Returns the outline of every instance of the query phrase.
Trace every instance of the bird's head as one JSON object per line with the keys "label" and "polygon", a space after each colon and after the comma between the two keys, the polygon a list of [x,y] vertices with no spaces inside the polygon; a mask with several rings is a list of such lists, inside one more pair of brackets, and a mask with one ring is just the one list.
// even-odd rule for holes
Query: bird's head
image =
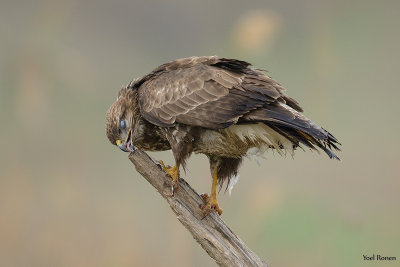
{"label": "bird's head", "polygon": [[137,111],[137,107],[135,101],[136,96],[136,92],[129,88],[123,88],[119,91],[117,99],[111,106],[108,110],[106,114],[106,133],[108,138],[112,144],[118,146],[122,150],[126,152],[131,152],[135,150],[133,142],[133,136],[132,136],[135,124],[135,115]]}

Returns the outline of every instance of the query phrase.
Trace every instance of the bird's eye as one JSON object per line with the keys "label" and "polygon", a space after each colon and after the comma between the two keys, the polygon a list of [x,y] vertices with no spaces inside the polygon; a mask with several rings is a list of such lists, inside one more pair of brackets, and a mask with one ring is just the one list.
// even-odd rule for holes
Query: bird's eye
{"label": "bird's eye", "polygon": [[120,123],[120,127],[121,129],[125,129],[126,128],[126,124],[125,120],[121,120]]}

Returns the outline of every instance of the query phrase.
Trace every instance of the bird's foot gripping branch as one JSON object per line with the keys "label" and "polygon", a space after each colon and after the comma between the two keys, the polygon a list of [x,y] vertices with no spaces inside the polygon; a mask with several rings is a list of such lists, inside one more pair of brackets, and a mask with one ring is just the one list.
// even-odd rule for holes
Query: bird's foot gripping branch
{"label": "bird's foot gripping branch", "polygon": [[170,190],[170,183],[167,181],[173,181],[147,154],[142,151],[137,149],[129,155],[129,159],[134,165],[136,169],[160,194],[168,203],[170,207],[176,215],[178,220],[183,224],[193,237],[201,246],[216,262],[219,266],[268,266],[261,258],[249,249],[245,243],[232,231],[216,213],[211,213],[205,217],[201,208],[204,204],[203,198],[183,179],[178,180],[180,190],[176,191],[173,197],[169,196]]}
{"label": "bird's foot gripping branch", "polygon": [[164,171],[172,178],[171,187],[171,192],[170,196],[174,196],[175,192],[176,191],[178,187],[179,171],[177,165],[172,166],[165,166],[164,162],[161,160],[160,159],[159,163],[163,171]]}

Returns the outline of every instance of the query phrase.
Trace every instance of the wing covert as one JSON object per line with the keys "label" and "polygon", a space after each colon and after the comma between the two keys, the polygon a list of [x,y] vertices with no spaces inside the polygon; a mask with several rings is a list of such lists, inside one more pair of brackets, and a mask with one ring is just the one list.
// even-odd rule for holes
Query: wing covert
{"label": "wing covert", "polygon": [[215,67],[201,64],[195,66],[158,73],[152,78],[142,84],[139,89],[139,102],[142,114],[149,121],[160,126],[172,126],[176,122],[205,127],[219,128],[233,118],[229,116],[230,110],[218,111],[216,106],[212,107],[211,103],[216,104],[218,100],[228,95],[231,89],[240,85],[242,81],[243,74],[234,73]]}

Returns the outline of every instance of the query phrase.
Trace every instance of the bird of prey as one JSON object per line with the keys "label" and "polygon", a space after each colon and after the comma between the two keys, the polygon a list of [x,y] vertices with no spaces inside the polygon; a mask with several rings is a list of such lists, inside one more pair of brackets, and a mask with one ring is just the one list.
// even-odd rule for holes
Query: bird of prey
{"label": "bird of prey", "polygon": [[136,148],[149,151],[157,151],[172,150],[175,161],[174,167],[166,166],[160,161],[162,167],[172,178],[172,196],[177,183],[180,166],[185,168],[185,162],[193,152],[205,154],[209,160],[212,179],[211,195],[203,195],[205,212],[216,211],[221,215],[222,211],[218,205],[216,193],[217,187],[236,176],[243,157],[262,154],[268,150],[274,150],[281,154],[291,153],[292,157],[297,147],[305,147],[314,150],[321,149],[331,158],[340,160],[331,150],[338,150],[338,140],[331,134],[304,116],[298,102],[286,94],[282,86],[259,69],[251,68],[251,64],[241,60],[222,58],[215,56],[204,56],[179,59],[159,66],[150,73],[131,82],[119,91],[117,99],[108,110],[106,116],[106,133],[110,142],[126,152],[132,151]]}

